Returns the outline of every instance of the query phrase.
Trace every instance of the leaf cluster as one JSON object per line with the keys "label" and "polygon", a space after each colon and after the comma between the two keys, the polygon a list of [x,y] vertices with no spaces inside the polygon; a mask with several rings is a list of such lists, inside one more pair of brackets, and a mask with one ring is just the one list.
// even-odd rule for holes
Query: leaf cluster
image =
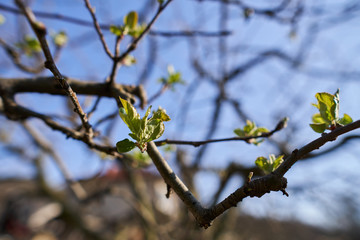
{"label": "leaf cluster", "polygon": [[266,174],[268,174],[272,172],[277,169],[284,160],[283,157],[285,155],[280,155],[277,157],[276,158],[274,154],[270,154],[268,158],[262,156],[257,158],[255,161],[255,164]]}
{"label": "leaf cluster", "polygon": [[110,28],[110,32],[117,36],[120,36],[129,35],[135,38],[139,37],[146,27],[146,24],[138,24],[138,16],[137,12],[133,11],[131,11],[124,17],[123,21],[123,25],[111,25]]}
{"label": "leaf cluster", "polygon": [[[266,128],[262,127],[257,127],[255,123],[255,122],[248,120],[247,119],[246,124],[243,128],[243,129],[238,128],[234,130],[234,132],[237,136],[242,137],[255,137],[260,136],[262,133],[266,133],[270,131]],[[255,139],[251,139],[246,142],[251,143],[255,145],[259,145],[260,143],[264,141],[264,139],[260,140]]]}
{"label": "leaf cluster", "polygon": [[185,84],[185,81],[182,79],[181,72],[176,72],[173,66],[174,65],[168,65],[167,69],[168,75],[167,77],[160,78],[158,81],[163,84],[169,87],[173,90],[175,90],[175,85],[178,84]]}
{"label": "leaf cluster", "polygon": [[318,102],[317,104],[311,104],[319,110],[319,113],[314,114],[312,118],[313,123],[309,125],[315,132],[322,133],[326,130],[334,130],[336,127],[346,125],[353,121],[349,115],[345,114],[344,113],[343,118],[339,118],[339,88],[335,94],[325,93],[327,92],[317,93],[315,96]]}
{"label": "leaf cluster", "polygon": [[122,153],[127,152],[131,150],[137,146],[143,153],[146,149],[148,141],[149,142],[159,138],[163,134],[165,127],[163,122],[172,120],[166,113],[164,109],[160,108],[153,113],[152,117],[148,118],[150,114],[151,110],[151,105],[147,110],[143,118],[140,117],[136,110],[131,103],[121,98],[120,99],[123,107],[119,109],[119,113],[122,120],[123,120],[130,130],[129,136],[133,138],[137,142],[133,142],[128,139],[121,140],[116,144],[118,152]]}
{"label": "leaf cluster", "polygon": [[35,38],[29,35],[25,35],[23,39],[24,40],[15,44],[15,45],[23,51],[27,56],[31,57],[35,53],[41,52],[41,46],[38,40]]}
{"label": "leaf cluster", "polygon": [[57,33],[52,36],[53,42],[57,47],[62,47],[68,42],[68,38],[66,32],[62,31],[61,31]]}

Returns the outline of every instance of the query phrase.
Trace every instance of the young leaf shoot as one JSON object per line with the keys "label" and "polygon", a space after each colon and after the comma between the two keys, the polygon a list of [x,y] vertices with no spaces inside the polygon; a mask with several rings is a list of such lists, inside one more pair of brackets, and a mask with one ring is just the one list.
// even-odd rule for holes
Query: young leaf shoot
{"label": "young leaf shoot", "polygon": [[319,110],[319,113],[314,114],[312,117],[312,121],[313,123],[309,125],[315,132],[322,133],[326,130],[333,130],[337,127],[347,125],[353,121],[349,115],[345,114],[344,113],[343,118],[339,118],[339,88],[335,94],[331,94],[324,92],[315,94],[315,96],[318,102],[317,104],[311,104]]}
{"label": "young leaf shoot", "polygon": [[[254,137],[259,136],[263,133],[266,133],[270,131],[266,128],[262,127],[257,127],[255,123],[247,119],[246,124],[243,129],[238,128],[234,130],[234,133],[239,137]],[[253,145],[259,145],[261,142],[265,141],[263,140],[251,139],[246,142],[251,143],[255,144]]]}
{"label": "young leaf shoot", "polygon": [[136,110],[131,103],[121,98],[120,99],[123,107],[119,109],[119,113],[121,118],[130,130],[129,136],[133,138],[137,142],[133,142],[127,139],[117,142],[117,150],[122,153],[132,150],[136,145],[143,153],[147,148],[147,142],[149,142],[159,138],[163,134],[165,127],[163,122],[171,120],[164,109],[160,108],[154,112],[152,117],[148,118],[150,114],[151,110],[151,105],[147,110],[143,118],[140,117]]}

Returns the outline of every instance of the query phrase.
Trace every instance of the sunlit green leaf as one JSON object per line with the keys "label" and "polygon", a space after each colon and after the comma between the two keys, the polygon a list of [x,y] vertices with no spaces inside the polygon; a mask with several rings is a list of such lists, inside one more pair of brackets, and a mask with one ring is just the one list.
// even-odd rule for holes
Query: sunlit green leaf
{"label": "sunlit green leaf", "polygon": [[[259,136],[263,133],[269,132],[269,130],[267,128],[261,127],[258,128],[255,123],[255,122],[248,120],[247,119],[246,124],[243,128],[243,129],[238,128],[234,130],[234,133],[239,137],[254,137]],[[246,142],[256,145],[258,145],[264,141],[263,139],[261,140],[254,139],[250,139]]]}
{"label": "sunlit green leaf", "polygon": [[26,35],[23,40],[23,41],[16,44],[15,45],[21,49],[27,56],[31,56],[35,53],[37,52],[41,52],[41,46],[38,40],[35,38],[29,35]]}
{"label": "sunlit green leaf", "polygon": [[327,124],[325,123],[313,123],[315,124],[310,124],[310,126],[315,132],[319,133],[323,133],[327,128]]}
{"label": "sunlit green leaf", "polygon": [[122,153],[130,151],[136,147],[134,146],[136,146],[134,142],[133,142],[128,139],[123,139],[125,140],[119,141],[116,143],[117,151],[120,153]]}
{"label": "sunlit green leaf", "polygon": [[136,25],[133,29],[129,30],[129,33],[128,34],[135,38],[139,37],[143,32],[145,29],[147,25],[145,24],[138,25],[140,24]]}
{"label": "sunlit green leaf", "polygon": [[313,123],[326,123],[324,119],[321,117],[320,113],[317,113],[313,115],[312,119]]}
{"label": "sunlit green leaf", "polygon": [[140,116],[137,112],[135,108],[127,101],[121,98],[120,99],[120,100],[123,106],[123,110],[119,110],[120,117],[122,118],[122,119],[133,133],[138,133],[140,129]]}
{"label": "sunlit green leaf", "polygon": [[318,101],[317,108],[319,109],[321,117],[327,122],[331,123],[334,119],[335,121],[335,114],[336,104],[334,100],[335,96],[331,94],[324,92],[322,93],[318,93],[314,96],[316,97]]}
{"label": "sunlit green leaf", "polygon": [[168,73],[168,75],[167,77],[163,77],[158,80],[160,82],[168,86],[173,90],[175,89],[174,86],[178,84],[185,84],[185,81],[183,80],[180,72],[176,72],[173,66],[172,65],[168,65],[167,69]]}
{"label": "sunlit green leaf", "polygon": [[245,131],[241,130],[243,129],[238,128],[234,130],[234,133],[239,137],[245,137],[245,133],[246,135]]}
{"label": "sunlit green leaf", "polygon": [[147,149],[147,142],[149,142],[159,138],[163,134],[165,127],[163,121],[170,121],[170,117],[166,113],[164,109],[160,108],[155,112],[152,117],[148,118],[150,114],[151,110],[151,105],[147,110],[143,118],[140,119],[140,116],[130,102],[120,98],[121,104],[122,102],[123,107],[119,109],[120,116],[132,132],[128,134],[136,141],[135,145],[143,152]]}
{"label": "sunlit green leaf", "polygon": [[124,22],[125,26],[128,26],[130,30],[134,29],[137,24],[138,20],[138,16],[137,12],[133,11],[131,11],[131,12],[127,14],[124,18]]}
{"label": "sunlit green leaf", "polygon": [[157,111],[155,113],[154,111],[153,118],[156,119],[160,119],[162,121],[169,121],[171,120],[169,116],[167,115],[165,110],[159,107]]}
{"label": "sunlit green leaf", "polygon": [[339,88],[334,95],[325,92],[321,93],[317,93],[315,96],[318,101],[318,104],[311,104],[317,108],[320,112],[313,115],[312,120],[313,124],[310,124],[310,126],[314,131],[319,133],[323,133],[326,129],[333,130],[337,127],[351,123],[352,121],[351,117],[345,113],[343,118],[339,119],[339,105],[340,101],[339,94]]}
{"label": "sunlit green leaf", "polygon": [[110,28],[110,32],[117,36],[125,35],[127,34],[129,30],[128,31],[128,27],[124,26],[111,25]]}
{"label": "sunlit green leaf", "polygon": [[283,155],[281,155],[277,157],[276,158],[274,154],[270,154],[268,159],[262,156],[257,158],[255,161],[255,164],[267,174],[271,173],[272,172],[277,169],[284,160],[283,159]]}
{"label": "sunlit green leaf", "polygon": [[353,121],[351,117],[347,114],[344,114],[343,118],[339,119],[339,123],[342,125],[346,125],[352,123]]}

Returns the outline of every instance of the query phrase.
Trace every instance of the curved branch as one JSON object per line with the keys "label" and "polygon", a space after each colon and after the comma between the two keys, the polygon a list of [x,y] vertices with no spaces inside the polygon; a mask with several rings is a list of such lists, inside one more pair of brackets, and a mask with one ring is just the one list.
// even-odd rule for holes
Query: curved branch
{"label": "curved branch", "polygon": [[174,172],[159,152],[154,142],[148,143],[147,151],[159,172],[165,181],[176,193],[184,203],[195,218],[199,225],[205,228],[209,227],[212,221],[230,208],[235,206],[246,197],[262,197],[263,195],[272,191],[282,191],[284,195],[288,195],[285,190],[287,186],[287,179],[282,176],[301,158],[307,154],[319,148],[329,141],[334,141],[339,136],[353,130],[360,128],[360,119],[358,121],[336,129],[329,133],[325,134],[310,143],[299,149],[295,149],[291,155],[273,172],[267,175],[254,180],[249,179],[245,184],[219,203],[209,208],[204,208]]}
{"label": "curved branch", "polygon": [[302,158],[307,154],[317,149],[318,149],[326,143],[330,141],[334,141],[339,136],[346,133],[356,129],[360,127],[360,120],[357,121],[342,127],[339,127],[329,133],[323,133],[322,136],[301,148],[299,149],[295,149],[290,156],[288,156],[285,160],[274,172],[277,176],[284,176],[284,175],[297,161],[298,160]]}
{"label": "curved branch", "polygon": [[51,71],[56,79],[60,84],[63,89],[67,94],[70,98],[75,108],[75,111],[79,116],[84,127],[86,131],[87,135],[86,135],[89,140],[93,137],[93,130],[87,118],[86,114],[81,107],[75,92],[72,89],[63,76],[62,76],[55,63],[49,48],[46,38],[47,30],[44,24],[36,20],[35,16],[30,8],[25,6],[22,0],[15,0],[15,2],[21,10],[27,19],[38,39],[40,43],[43,52],[46,59],[45,66],[47,68]]}

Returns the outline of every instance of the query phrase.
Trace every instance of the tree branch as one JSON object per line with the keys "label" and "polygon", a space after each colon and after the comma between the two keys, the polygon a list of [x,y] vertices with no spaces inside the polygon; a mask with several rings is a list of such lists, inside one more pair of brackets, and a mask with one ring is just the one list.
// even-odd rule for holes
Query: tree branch
{"label": "tree branch", "polygon": [[133,40],[127,49],[121,56],[114,58],[114,60],[122,61],[129,53],[136,49],[138,43],[150,30],[150,29],[162,12],[169,4],[172,0],[167,0],[166,2],[160,5],[155,15],[145,28],[143,32],[136,38]]}
{"label": "tree branch", "polygon": [[90,0],[84,0],[86,7],[90,13],[93,21],[93,24],[98,35],[105,51],[108,56],[112,59],[114,57],[111,52],[104,38],[104,36],[102,32],[96,17],[95,14],[95,8],[92,7],[89,1]]}
{"label": "tree branch", "polygon": [[272,131],[266,133],[262,133],[262,134],[257,136],[241,137],[222,138],[220,139],[213,139],[201,141],[190,141],[174,140],[164,139],[166,140],[155,141],[156,146],[161,146],[167,144],[187,145],[191,145],[195,147],[197,147],[205,144],[218,142],[231,141],[245,141],[249,143],[251,139],[263,138],[267,138],[271,136],[276,132],[279,131],[285,127],[286,127],[285,119],[282,119]]}
{"label": "tree branch", "polygon": [[284,195],[288,195],[285,190],[287,186],[287,179],[283,177],[288,170],[303,156],[319,148],[329,141],[334,141],[339,136],[353,130],[360,128],[360,119],[358,121],[336,129],[329,133],[325,134],[310,143],[299,149],[295,149],[291,155],[273,172],[267,175],[254,180],[249,179],[245,184],[219,203],[209,208],[204,208],[184,184],[177,176],[159,152],[154,142],[148,143],[147,151],[159,172],[165,181],[176,193],[196,219],[200,226],[206,228],[210,226],[212,221],[228,209],[235,206],[246,197],[262,197],[263,195],[272,191],[282,191]]}
{"label": "tree branch", "polygon": [[[140,104],[146,104],[147,100],[145,91],[141,85],[140,86],[116,84],[110,87],[108,83],[101,83],[90,81],[84,81],[65,77],[66,80],[78,94],[87,95],[91,95],[103,97],[110,97],[119,96],[125,99],[128,99],[131,103],[135,103],[134,95],[138,97],[140,101]],[[66,95],[61,86],[53,81],[53,77],[20,78],[0,78],[0,88],[4,91],[12,94],[21,93],[27,93],[31,92],[52,94],[57,95]]]}
{"label": "tree branch", "polygon": [[60,84],[70,98],[73,103],[75,107],[75,112],[78,114],[87,133],[86,137],[90,140],[93,136],[93,131],[91,126],[88,120],[86,115],[82,109],[77,98],[76,93],[72,89],[60,72],[56,66],[47,43],[46,36],[47,30],[44,24],[36,20],[36,18],[31,9],[23,4],[22,0],[15,0],[15,2],[22,11],[26,17],[33,30],[37,37],[40,43],[43,52],[46,59],[45,66],[47,68],[51,71],[56,79]]}

